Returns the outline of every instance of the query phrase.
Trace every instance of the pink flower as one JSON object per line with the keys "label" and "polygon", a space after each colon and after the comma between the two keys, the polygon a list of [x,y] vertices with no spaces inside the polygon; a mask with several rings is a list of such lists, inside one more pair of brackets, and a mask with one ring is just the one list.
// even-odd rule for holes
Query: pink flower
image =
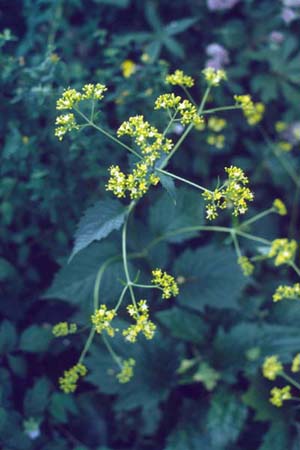
{"label": "pink flower", "polygon": [[223,66],[229,63],[229,59],[228,52],[224,47],[219,44],[215,43],[212,43],[207,46],[206,50],[206,54],[210,57],[207,61],[206,63],[206,67],[211,67],[217,70],[223,68]]}
{"label": "pink flower", "polygon": [[218,10],[223,10],[230,9],[234,6],[240,1],[238,0],[207,0],[207,5],[209,10],[213,11]]}
{"label": "pink flower", "polygon": [[283,20],[287,25],[298,17],[296,13],[293,9],[289,8],[283,8],[282,11],[281,16]]}

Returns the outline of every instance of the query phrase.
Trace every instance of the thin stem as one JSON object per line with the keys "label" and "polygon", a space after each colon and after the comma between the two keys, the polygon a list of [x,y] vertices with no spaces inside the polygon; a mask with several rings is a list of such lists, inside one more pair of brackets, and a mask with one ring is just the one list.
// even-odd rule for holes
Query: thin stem
{"label": "thin stem", "polygon": [[248,233],[242,232],[241,230],[237,229],[235,230],[236,234],[245,238],[251,240],[262,243],[262,244],[269,245],[267,246],[271,245],[271,241],[269,241],[263,238],[261,238],[257,236],[252,235]]}
{"label": "thin stem", "polygon": [[240,248],[236,234],[237,233],[233,230],[232,230],[231,234],[233,241],[236,253],[238,258],[241,258],[242,256]]}
{"label": "thin stem", "polygon": [[281,372],[280,375],[298,389],[300,390],[300,384],[297,382],[292,378],[284,372]]}
{"label": "thin stem", "polygon": [[175,120],[178,111],[178,107],[175,111],[173,117],[170,112],[170,120],[163,133],[164,138],[165,137],[172,124],[173,124],[176,119]]}
{"label": "thin stem", "polygon": [[92,327],[89,334],[88,338],[82,351],[79,358],[78,362],[80,365],[83,361],[92,343],[95,333],[95,327]]}
{"label": "thin stem", "polygon": [[270,213],[274,213],[277,211],[272,207],[268,209],[260,213],[259,213],[251,218],[240,224],[240,228],[248,225],[255,222],[260,219],[270,214]]}
{"label": "thin stem", "polygon": [[128,208],[127,215],[123,226],[122,235],[122,253],[124,270],[128,287],[130,292],[132,303],[137,307],[134,293],[128,267],[127,254],[126,244],[127,240],[127,227],[129,216],[131,212],[135,206],[135,201],[131,202]]}
{"label": "thin stem", "polygon": [[122,291],[118,301],[114,309],[115,311],[116,312],[117,312],[122,303],[122,302],[127,290],[129,287],[127,284]]}
{"label": "thin stem", "polygon": [[197,189],[201,190],[201,191],[213,193],[211,191],[201,186],[179,176],[164,170],[163,170],[159,168],[154,169],[158,172],[162,173],[170,177],[178,180],[194,187]]}
{"label": "thin stem", "polygon": [[90,118],[90,122],[93,122],[94,117],[95,105],[95,100],[93,97],[92,102],[91,113]]}
{"label": "thin stem", "polygon": [[[164,160],[159,168],[162,169],[166,166],[168,162],[172,157],[182,143],[190,132],[194,126],[194,125],[195,124],[191,123],[189,125],[176,143],[172,150]],[[208,87],[205,92],[203,96],[202,100],[197,112],[198,115],[202,114],[206,101],[210,91],[210,87]]]}
{"label": "thin stem", "polygon": [[93,122],[83,113],[78,108],[74,108],[77,113],[83,118],[87,121],[88,124],[99,131],[107,137],[116,143],[120,145],[126,149],[140,159],[142,159],[142,156],[130,147],[125,144],[121,141],[102,128],[98,126]]}
{"label": "thin stem", "polygon": [[158,289],[163,290],[160,286],[154,285],[144,285],[142,284],[130,283],[135,287],[146,289]]}
{"label": "thin stem", "polygon": [[193,105],[196,106],[196,103],[192,96],[188,90],[185,86],[181,85],[181,87],[188,98]]}
{"label": "thin stem", "polygon": [[102,338],[104,343],[107,348],[113,359],[121,370],[122,370],[123,366],[122,365],[121,360],[114,351],[106,338],[107,337],[103,334],[102,333]]}
{"label": "thin stem", "polygon": [[97,274],[94,286],[93,298],[94,300],[94,310],[98,309],[99,305],[99,291],[101,282],[105,271],[110,264],[120,259],[119,255],[112,257],[108,259],[101,265],[99,270]]}
{"label": "thin stem", "polygon": [[294,261],[293,261],[289,263],[290,267],[292,267],[295,272],[296,272],[299,277],[300,277],[300,270],[296,264],[295,265]]}
{"label": "thin stem", "polygon": [[215,108],[204,110],[202,112],[203,115],[207,114],[211,114],[224,111],[230,110],[234,110],[241,109],[241,107],[237,105],[231,105],[233,106],[228,106]]}

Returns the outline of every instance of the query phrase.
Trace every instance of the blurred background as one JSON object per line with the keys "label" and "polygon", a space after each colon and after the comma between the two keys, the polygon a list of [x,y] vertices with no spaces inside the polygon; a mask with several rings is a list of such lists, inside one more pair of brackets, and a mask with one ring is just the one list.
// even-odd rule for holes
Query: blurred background
{"label": "blurred background", "polygon": [[[4,450],[31,449],[54,450],[76,449],[119,450],[276,450],[299,449],[299,413],[296,405],[278,409],[268,403],[270,383],[262,379],[260,368],[264,356],[277,352],[287,363],[300,347],[300,307],[294,304],[272,305],[272,294],[279,281],[295,281],[290,271],[258,263],[254,276],[248,279],[239,273],[234,253],[221,236],[184,237],[162,244],[151,253],[149,263],[168,268],[177,275],[187,278],[196,267],[202,275],[202,281],[184,285],[179,300],[154,313],[160,331],[155,341],[138,344],[133,352],[138,366],[135,381],[121,387],[110,378],[111,361],[100,344],[92,347],[87,363],[90,374],[74,396],[58,391],[57,379],[75,360],[85,342],[84,331],[70,339],[53,340],[51,326],[62,320],[72,320],[84,325],[91,311],[91,290],[101,258],[119,249],[119,235],[115,232],[108,243],[90,246],[71,266],[67,265],[77,224],[85,209],[106,196],[107,168],[112,164],[128,165],[127,156],[115,145],[93,130],[70,134],[61,143],[54,137],[55,103],[64,88],[80,88],[87,83],[105,83],[108,88],[97,119],[106,129],[114,130],[131,115],[141,114],[159,127],[162,117],[152,109],[156,97],[168,90],[164,80],[167,73],[180,68],[198,80],[192,94],[199,100],[203,92],[202,69],[209,66],[227,70],[228,82],[214,91],[210,101],[219,106],[233,104],[232,95],[248,93],[265,107],[264,119],[257,126],[249,126],[239,111],[222,113],[228,124],[222,132],[207,129],[193,133],[170,166],[173,172],[211,188],[223,172],[224,166],[239,165],[249,176],[255,195],[251,215],[271,206],[277,196],[288,206],[289,218],[269,217],[254,226],[254,232],[270,240],[285,236],[299,240],[300,46],[300,0],[144,0],[0,0],[0,143],[1,153],[0,212],[1,221],[0,244],[0,445]],[[166,193],[158,189],[146,198],[131,229],[130,249],[141,249],[149,240],[174,224],[193,224],[203,220],[203,204],[198,194],[178,188],[177,210]],[[103,289],[108,303],[115,294],[113,273],[116,267],[106,277]],[[178,373],[183,361],[193,361],[189,367]],[[180,126],[172,131],[174,140],[183,132]],[[242,248],[251,253],[253,245],[245,241]],[[228,218],[221,218],[218,223],[228,225]]]}

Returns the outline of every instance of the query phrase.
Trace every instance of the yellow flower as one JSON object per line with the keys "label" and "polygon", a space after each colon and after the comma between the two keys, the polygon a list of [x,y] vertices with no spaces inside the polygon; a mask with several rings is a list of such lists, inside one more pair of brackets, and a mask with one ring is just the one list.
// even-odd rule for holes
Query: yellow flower
{"label": "yellow flower", "polygon": [[128,78],[136,72],[137,67],[135,63],[131,60],[127,59],[129,60],[125,60],[121,65],[122,72],[124,77],[127,78]]}
{"label": "yellow flower", "polygon": [[72,334],[76,333],[77,329],[77,325],[74,323],[69,324],[66,322],[60,322],[53,326],[52,331],[53,335],[56,337],[67,336],[68,334]]}
{"label": "yellow flower", "polygon": [[62,391],[66,393],[71,393],[75,391],[77,387],[77,384],[79,377],[82,377],[86,375],[87,371],[86,367],[82,364],[79,363],[74,366],[68,370],[64,372],[64,376],[59,378],[59,384]]}
{"label": "yellow flower", "polygon": [[275,258],[274,264],[277,266],[284,264],[291,264],[294,260],[296,251],[298,246],[296,240],[289,240],[285,238],[281,239],[277,239],[272,242],[270,250],[268,254],[268,258]]}
{"label": "yellow flower", "polygon": [[295,373],[300,371],[300,353],[298,353],[293,359],[292,364],[291,370],[294,374]]}
{"label": "yellow flower", "polygon": [[265,106],[261,103],[254,103],[252,100],[250,95],[235,95],[234,98],[236,101],[237,106],[240,106],[246,118],[249,125],[254,125],[258,123],[258,122],[262,120],[265,109]]}
{"label": "yellow flower", "polygon": [[244,275],[247,276],[253,275],[252,274],[254,270],[254,266],[246,256],[242,256],[238,258],[238,263],[240,266]]}
{"label": "yellow flower", "polygon": [[224,147],[225,137],[224,135],[208,135],[207,139],[207,143],[212,146],[217,147],[215,148],[221,149]]}
{"label": "yellow flower", "polygon": [[191,87],[194,85],[194,79],[191,77],[185,74],[184,73],[182,70],[176,70],[173,74],[169,74],[166,78],[166,82],[169,84],[174,85],[178,85],[182,86]]}
{"label": "yellow flower", "polygon": [[282,216],[286,215],[287,213],[287,209],[285,205],[281,200],[277,198],[273,202],[273,207],[278,214]]}
{"label": "yellow flower", "polygon": [[212,131],[219,132],[223,130],[226,126],[227,123],[225,119],[216,117],[217,116],[213,116],[209,118],[208,123],[208,128],[212,130]]}
{"label": "yellow flower", "polygon": [[287,129],[287,125],[286,123],[282,121],[279,121],[275,123],[275,128],[278,133],[282,133],[281,132],[286,130]]}
{"label": "yellow flower", "polygon": [[116,315],[116,314],[115,310],[108,310],[106,306],[105,304],[101,305],[99,309],[95,311],[93,315],[91,316],[91,320],[94,326],[97,333],[101,334],[103,330],[105,330],[109,336],[113,337],[115,334],[116,329],[114,329],[111,325],[112,320],[113,320]]}
{"label": "yellow flower", "polygon": [[217,70],[211,67],[208,67],[202,71],[203,74],[205,79],[210,86],[218,86],[222,80],[226,80],[227,78],[226,72],[223,70]]}
{"label": "yellow flower", "polygon": [[156,329],[156,325],[149,319],[149,314],[148,310],[149,310],[146,300],[140,300],[136,306],[132,304],[128,305],[127,310],[130,316],[135,320],[135,324],[131,325],[123,331],[123,336],[124,334],[126,340],[132,343],[136,342],[137,337],[141,332],[148,340],[153,338]]}
{"label": "yellow flower", "polygon": [[79,125],[76,122],[75,117],[73,113],[69,113],[67,114],[61,115],[56,118],[56,122],[55,123],[57,126],[55,130],[55,136],[57,136],[59,140],[62,140],[64,136],[66,133],[71,131],[74,129],[79,129]]}
{"label": "yellow flower", "polygon": [[279,141],[278,144],[279,149],[284,152],[288,152],[292,150],[292,146],[293,147],[291,143],[287,141]]}
{"label": "yellow flower", "polygon": [[288,400],[292,398],[291,392],[291,388],[290,386],[286,386],[282,388],[275,387],[271,390],[271,394],[270,401],[274,406],[281,407],[283,403],[283,401]]}
{"label": "yellow flower", "polygon": [[278,287],[273,295],[273,301],[275,302],[280,301],[284,299],[290,299],[294,300],[295,299],[299,300],[300,298],[300,283],[297,283],[292,286],[282,285]]}
{"label": "yellow flower", "polygon": [[126,383],[130,381],[134,374],[133,372],[133,368],[135,365],[135,360],[132,358],[127,359],[129,360],[124,360],[122,363],[122,367],[121,371],[117,374],[117,379],[118,379],[120,383]]}
{"label": "yellow flower", "polygon": [[163,291],[162,298],[164,299],[168,299],[179,294],[179,291],[178,286],[173,276],[170,275],[165,272],[164,271],[163,273],[161,269],[156,269],[152,271],[153,279],[152,278],[152,283],[160,287]]}
{"label": "yellow flower", "polygon": [[278,357],[276,355],[265,358],[262,369],[264,377],[270,380],[275,380],[278,374],[279,374],[283,371],[283,367],[279,360],[278,361]]}

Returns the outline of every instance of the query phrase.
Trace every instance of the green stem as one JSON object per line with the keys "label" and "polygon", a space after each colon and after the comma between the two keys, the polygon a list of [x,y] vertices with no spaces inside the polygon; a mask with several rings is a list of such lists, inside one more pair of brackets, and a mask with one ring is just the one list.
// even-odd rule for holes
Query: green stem
{"label": "green stem", "polygon": [[196,102],[195,101],[188,90],[185,86],[181,85],[181,87],[188,98],[193,105],[196,106]]}
{"label": "green stem", "polygon": [[247,239],[262,243],[262,244],[269,245],[267,246],[271,245],[271,241],[269,241],[263,238],[261,238],[257,236],[252,235],[248,233],[242,232],[241,230],[237,229],[236,230],[236,234]]}
{"label": "green stem", "polygon": [[94,303],[94,310],[97,310],[99,306],[99,291],[101,282],[105,271],[110,264],[120,259],[119,255],[112,257],[108,259],[101,265],[99,270],[97,274],[94,286],[94,291],[93,295]]}
{"label": "green stem", "polygon": [[117,312],[122,303],[124,297],[129,286],[127,284],[122,291],[118,301],[114,309],[115,311],[116,312]]}
{"label": "green stem", "polygon": [[103,334],[102,333],[102,338],[104,343],[107,348],[113,359],[121,370],[122,370],[123,366],[122,365],[121,360],[114,351],[106,338],[107,337]]}
{"label": "green stem", "polygon": [[260,219],[266,216],[271,213],[275,213],[277,211],[272,207],[268,209],[260,213],[259,213],[251,218],[240,224],[240,228],[248,225],[255,222]]}
{"label": "green stem", "polygon": [[233,241],[236,253],[238,258],[241,258],[242,256],[240,248],[237,237],[236,238],[236,233],[233,229],[231,233],[231,234]]}
{"label": "green stem", "polygon": [[142,284],[130,283],[135,287],[146,289],[158,289],[163,290],[160,286],[154,285],[144,285]]}
{"label": "green stem", "polygon": [[[176,143],[172,150],[164,160],[159,168],[162,169],[166,166],[168,162],[172,157],[182,143],[190,132],[194,126],[194,125],[195,124],[191,123],[189,125]],[[198,115],[201,115],[205,105],[208,96],[210,91],[210,87],[208,87],[205,92],[200,105],[197,112]]]}
{"label": "green stem", "polygon": [[124,270],[127,283],[130,293],[133,305],[137,308],[137,306],[130,276],[128,267],[127,252],[126,246],[127,238],[127,228],[129,216],[131,212],[135,206],[136,202],[134,201],[129,205],[122,232],[122,253]]}
{"label": "green stem", "polygon": [[294,261],[293,261],[289,263],[289,266],[293,268],[293,269],[297,274],[300,278],[300,270],[296,264],[295,265]]}
{"label": "green stem", "polygon": [[211,114],[224,111],[233,110],[241,109],[241,107],[237,105],[231,105],[233,106],[228,106],[216,108],[204,110],[202,112],[203,115],[207,114]]}
{"label": "green stem", "polygon": [[83,361],[92,343],[95,333],[95,327],[92,327],[89,334],[88,338],[82,351],[79,358],[78,362],[80,365]]}
{"label": "green stem", "polygon": [[77,113],[83,118],[84,118],[89,125],[96,129],[110,139],[116,143],[120,145],[126,149],[140,159],[143,159],[141,155],[118,139],[102,128],[98,126],[93,122],[83,113],[78,108],[74,108]]}
{"label": "green stem", "polygon": [[155,170],[165,175],[178,180],[194,187],[197,189],[201,190],[201,191],[213,193],[211,191],[205,188],[200,185],[194,183],[188,180],[178,176],[174,174],[164,170],[157,168]]}
{"label": "green stem", "polygon": [[292,378],[284,372],[281,372],[280,374],[283,378],[289,382],[298,389],[300,390],[300,384],[298,383]]}

